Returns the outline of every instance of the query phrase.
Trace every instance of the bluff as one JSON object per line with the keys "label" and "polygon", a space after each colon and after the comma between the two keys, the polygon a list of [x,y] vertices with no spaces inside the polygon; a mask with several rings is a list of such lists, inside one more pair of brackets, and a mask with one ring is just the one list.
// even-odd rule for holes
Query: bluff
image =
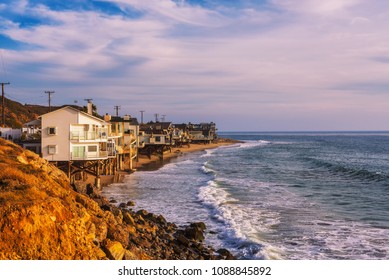
{"label": "bluff", "polygon": [[[5,98],[5,104],[4,108],[5,118],[5,123],[6,127],[21,128],[23,124],[28,122],[32,120],[38,119],[39,116],[45,114],[49,112],[49,107],[40,105],[24,104],[17,102],[7,98]],[[61,106],[52,106],[51,110],[55,110],[67,106],[71,106],[79,110],[86,111],[86,106],[82,107],[75,105],[63,105]],[[98,117],[103,118],[94,111],[94,115]],[[96,110],[96,106],[94,106],[94,110]],[[0,106],[0,107],[2,111],[2,106]]]}
{"label": "bluff", "polygon": [[[222,249],[217,252],[212,248],[203,244],[205,225],[201,223],[195,223],[185,228],[179,228],[174,224],[167,222],[162,216],[149,213],[144,210],[134,212],[125,205],[117,207],[109,203],[106,198],[100,196],[93,186],[77,187],[72,186],[64,173],[37,155],[18,146],[6,140],[0,139],[0,259],[92,259],[96,260],[105,259],[230,259],[234,257],[227,251]],[[83,189],[85,193],[76,192],[76,189]]]}

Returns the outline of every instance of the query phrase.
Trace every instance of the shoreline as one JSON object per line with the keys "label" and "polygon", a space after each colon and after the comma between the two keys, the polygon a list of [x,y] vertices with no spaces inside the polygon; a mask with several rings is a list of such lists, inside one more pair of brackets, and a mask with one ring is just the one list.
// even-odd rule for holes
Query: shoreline
{"label": "shoreline", "polygon": [[[147,155],[140,155],[138,161],[134,161],[134,171],[127,168],[123,170],[118,171],[116,175],[101,175],[101,184],[102,188],[107,187],[112,184],[117,183],[122,183],[125,177],[137,171],[151,171],[156,170],[167,164],[172,160],[180,157],[186,154],[203,151],[210,149],[215,149],[224,146],[228,146],[239,143],[243,143],[241,141],[233,139],[219,138],[217,143],[203,144],[190,144],[190,147],[185,146],[181,147],[175,147],[171,149],[171,152],[165,152],[162,160],[156,155],[152,155],[150,159]],[[93,183],[93,177],[87,179],[87,183]],[[128,162],[126,162],[124,166],[128,166]]]}

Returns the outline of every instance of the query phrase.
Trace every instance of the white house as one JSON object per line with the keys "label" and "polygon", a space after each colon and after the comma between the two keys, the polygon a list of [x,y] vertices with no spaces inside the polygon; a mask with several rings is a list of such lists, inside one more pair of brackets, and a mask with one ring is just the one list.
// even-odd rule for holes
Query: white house
{"label": "white house", "polygon": [[21,129],[14,129],[6,127],[5,128],[1,127],[0,128],[0,137],[5,138],[3,139],[14,140],[20,140],[22,132],[21,133]]}
{"label": "white house", "polygon": [[98,118],[69,106],[47,113],[41,116],[42,126],[42,157],[50,161],[75,161],[107,159],[116,156],[115,145],[114,140],[108,136],[110,124]]}

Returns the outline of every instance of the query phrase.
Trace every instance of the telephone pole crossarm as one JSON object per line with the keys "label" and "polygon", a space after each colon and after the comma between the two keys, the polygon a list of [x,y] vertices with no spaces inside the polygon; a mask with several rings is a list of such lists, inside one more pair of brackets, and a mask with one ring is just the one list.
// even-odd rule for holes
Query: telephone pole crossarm
{"label": "telephone pole crossarm", "polygon": [[54,92],[55,94],[55,91],[45,91],[46,94],[48,94],[48,98],[49,108],[49,112],[51,112],[51,96]]}

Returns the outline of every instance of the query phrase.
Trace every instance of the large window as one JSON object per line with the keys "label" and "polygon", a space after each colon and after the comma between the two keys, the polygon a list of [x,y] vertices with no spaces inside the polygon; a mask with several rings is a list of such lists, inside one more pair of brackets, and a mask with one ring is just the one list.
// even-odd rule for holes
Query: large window
{"label": "large window", "polygon": [[75,159],[81,159],[85,158],[85,146],[74,146],[72,150],[72,158]]}

